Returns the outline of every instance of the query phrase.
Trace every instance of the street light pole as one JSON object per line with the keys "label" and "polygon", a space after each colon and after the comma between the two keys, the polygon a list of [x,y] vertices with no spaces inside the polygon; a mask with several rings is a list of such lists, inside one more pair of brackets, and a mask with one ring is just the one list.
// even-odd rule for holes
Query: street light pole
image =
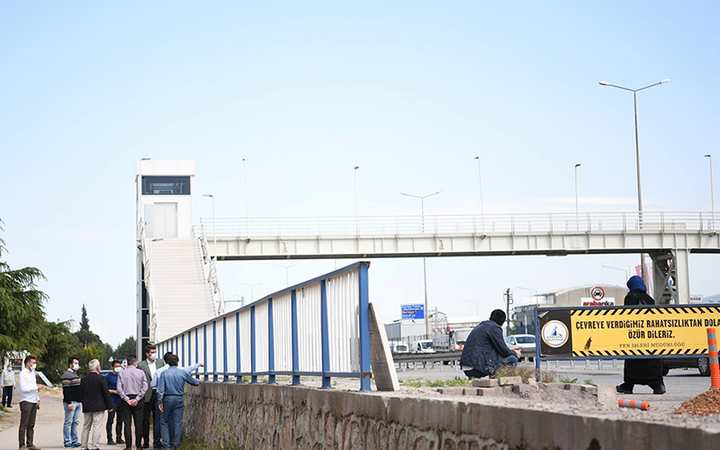
{"label": "street light pole", "polygon": [[216,231],[215,202],[215,198],[214,194],[203,194],[203,197],[210,198],[211,200],[212,215],[212,219],[213,223],[212,222],[213,243],[213,247],[216,254],[215,259],[217,262],[217,236]]}
{"label": "street light pole", "polygon": [[358,171],[361,166],[355,165],[353,169],[353,179],[354,201],[354,213],[355,231],[355,235],[358,236],[358,179],[357,181],[358,175]]}
{"label": "street light pole", "polygon": [[704,157],[708,159],[709,165],[710,194],[711,202],[711,217],[712,225],[711,227],[714,231],[715,223],[715,219],[714,221],[715,214],[714,191],[714,179],[712,158],[712,154],[705,154]]}
{"label": "street light pole", "polygon": [[482,181],[482,174],[480,157],[478,156],[473,157],[477,162],[478,184],[479,204],[479,208],[481,223],[484,227],[484,203]]}
{"label": "street light pole", "polygon": [[[428,306],[427,283],[427,271],[426,258],[423,256],[423,274],[424,296],[424,313],[425,331],[426,337],[429,337],[430,333],[428,317]],[[418,195],[405,193],[401,193],[401,195],[420,200],[421,216],[421,230],[423,234],[425,232],[424,209],[424,200],[430,197],[440,194],[440,190],[432,193],[424,195]]]}
{"label": "street light pole", "polygon": [[578,184],[578,170],[581,166],[581,163],[575,163],[574,168],[574,179],[575,201],[576,230],[579,231],[579,207]]}
{"label": "street light pole", "polygon": [[[633,93],[634,121],[635,147],[636,171],[637,192],[638,206],[638,224],[641,229],[643,225],[643,213],[640,168],[639,139],[638,132],[637,103],[637,93],[650,88],[664,84],[669,83],[670,79],[666,79],[650,84],[640,88],[634,89],[610,83],[606,81],[598,81],[601,86],[611,87]],[[645,269],[643,255],[641,252],[640,257],[641,274],[644,279],[645,277]]]}
{"label": "street light pole", "polygon": [[249,239],[249,203],[248,180],[247,160],[244,156],[242,159],[242,184],[244,199],[245,199],[244,204],[245,226],[246,235]]}

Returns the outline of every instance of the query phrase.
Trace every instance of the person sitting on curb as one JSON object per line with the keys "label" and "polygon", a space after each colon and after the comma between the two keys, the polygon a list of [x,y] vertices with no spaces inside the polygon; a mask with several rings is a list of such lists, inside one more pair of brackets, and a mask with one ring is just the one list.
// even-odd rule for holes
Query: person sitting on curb
{"label": "person sitting on curb", "polygon": [[512,350],[508,347],[503,338],[502,326],[506,319],[506,313],[499,308],[491,312],[490,319],[482,322],[472,330],[465,342],[460,362],[465,374],[470,378],[480,378],[488,376],[494,377],[496,370],[502,366],[513,366],[518,363],[520,355],[519,350]]}

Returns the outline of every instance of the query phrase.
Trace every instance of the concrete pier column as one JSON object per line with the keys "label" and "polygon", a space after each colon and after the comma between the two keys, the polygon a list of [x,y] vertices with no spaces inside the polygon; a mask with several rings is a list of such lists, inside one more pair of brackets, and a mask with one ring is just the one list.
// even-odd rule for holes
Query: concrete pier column
{"label": "concrete pier column", "polygon": [[690,299],[689,264],[689,251],[686,249],[676,249],[672,251],[673,261],[673,270],[675,277],[675,286],[677,294],[677,304],[688,304]]}

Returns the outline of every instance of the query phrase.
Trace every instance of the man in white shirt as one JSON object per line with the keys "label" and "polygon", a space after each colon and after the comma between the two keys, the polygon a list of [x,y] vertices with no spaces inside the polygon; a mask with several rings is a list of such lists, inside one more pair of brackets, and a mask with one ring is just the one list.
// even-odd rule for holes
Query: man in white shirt
{"label": "man in white shirt", "polygon": [[39,408],[39,393],[36,378],[37,357],[28,354],[24,361],[24,367],[20,373],[19,381],[21,417],[19,431],[19,450],[41,450],[33,444],[34,435],[34,429],[37,411]]}
{"label": "man in white shirt", "polygon": [[15,374],[11,364],[9,364],[4,370],[0,379],[2,379],[1,385],[3,390],[2,395],[2,400],[0,403],[0,405],[4,406],[8,408],[11,407],[14,386],[15,384]]}

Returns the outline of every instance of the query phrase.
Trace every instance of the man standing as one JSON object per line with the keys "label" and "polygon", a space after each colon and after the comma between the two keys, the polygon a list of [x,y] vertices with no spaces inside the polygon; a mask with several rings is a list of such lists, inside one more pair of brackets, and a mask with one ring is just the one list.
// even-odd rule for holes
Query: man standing
{"label": "man standing", "polygon": [[33,444],[34,437],[34,429],[37,411],[39,408],[39,393],[36,378],[37,357],[28,354],[24,361],[24,368],[21,370],[19,379],[21,416],[19,430],[19,446],[20,450],[41,450]]}
{"label": "man standing", "polygon": [[2,374],[2,385],[3,389],[2,394],[2,401],[0,404],[10,409],[11,405],[12,399],[15,382],[15,374],[11,364],[9,364],[4,370]]}
{"label": "man standing", "polygon": [[168,357],[168,363],[170,367],[159,377],[157,390],[158,394],[159,410],[166,415],[168,426],[169,435],[166,444],[171,448],[176,449],[180,447],[182,432],[182,424],[184,408],[184,385],[187,383],[196,386],[200,384],[199,380],[192,377],[188,371],[178,368],[178,356],[173,354]]}
{"label": "man standing", "polygon": [[465,374],[470,378],[481,378],[487,376],[493,376],[499,367],[505,365],[515,365],[519,361],[520,353],[518,349],[514,351],[509,349],[503,338],[502,326],[506,319],[506,313],[502,310],[498,309],[491,312],[490,320],[481,322],[478,326],[473,329],[465,342],[460,362]]}
{"label": "man standing", "polygon": [[144,372],[137,368],[137,359],[131,356],[128,360],[128,367],[120,372],[117,383],[117,392],[122,401],[121,406],[125,438],[125,450],[131,450],[133,439],[131,426],[134,422],[135,430],[135,442],[136,448],[140,447],[142,435],[143,412],[144,406],[143,398],[149,387]]}
{"label": "man standing", "polygon": [[[153,448],[161,448],[160,441],[160,432],[159,415],[157,397],[157,390],[153,387],[146,392],[144,398],[143,429],[143,443],[142,448],[149,448],[150,421],[152,415],[153,439]],[[145,360],[139,363],[138,368],[142,369],[145,374],[147,382],[149,386],[155,386],[157,382],[153,383],[157,370],[164,366],[164,362],[157,359],[157,348],[153,345],[148,345],[145,350]]]}
{"label": "man standing", "polygon": [[[111,365],[112,371],[106,374],[105,377],[110,395],[112,407],[108,412],[108,416],[106,426],[107,441],[108,445],[113,445],[117,442],[119,444],[124,444],[124,440],[122,438],[122,420],[120,416],[119,408],[122,401],[117,393],[117,382],[119,374],[122,370],[121,363],[119,360],[114,360]],[[112,438],[113,421],[114,423],[116,418],[116,424],[115,429],[116,433],[116,441]]]}
{"label": "man standing", "polygon": [[[159,418],[161,442],[164,448],[168,446],[169,438],[169,433],[167,415],[160,410],[159,413]],[[155,376],[152,381],[151,388],[157,389],[157,382],[162,375],[162,373],[170,367],[168,358],[174,354],[170,352],[166,352],[163,356],[163,360],[166,364],[157,370]],[[195,363],[186,368],[178,368],[190,374],[196,371],[198,368],[204,365]],[[161,403],[158,400],[158,409]]]}
{"label": "man standing", "polygon": [[81,381],[81,388],[82,408],[84,412],[84,419],[82,435],[82,445],[83,449],[92,450],[99,450],[102,427],[106,410],[111,408],[111,402],[105,378],[100,375],[100,363],[98,359],[94,359],[89,362],[88,366],[89,372]]}
{"label": "man standing", "polygon": [[77,373],[80,367],[78,358],[71,356],[68,360],[68,367],[61,377],[63,393],[64,419],[63,434],[65,448],[74,448],[81,446],[77,431],[82,411],[82,394],[80,386],[81,382],[80,378]]}

